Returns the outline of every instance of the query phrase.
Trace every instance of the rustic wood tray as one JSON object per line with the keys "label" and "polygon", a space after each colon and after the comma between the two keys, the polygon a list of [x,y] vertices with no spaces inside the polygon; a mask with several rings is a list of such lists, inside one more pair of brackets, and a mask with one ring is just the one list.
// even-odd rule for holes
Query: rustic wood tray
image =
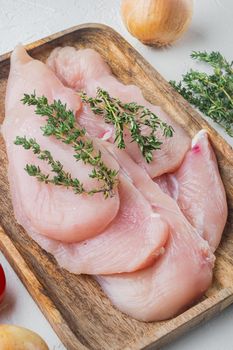
{"label": "rustic wood tray", "polygon": [[[146,349],[158,349],[163,345],[201,322],[210,318],[233,302],[233,215],[232,211],[233,201],[233,154],[232,149],[190,106],[122,37],[109,27],[97,24],[87,24],[72,28],[26,46],[33,57],[44,61],[54,47],[70,45],[79,48],[91,47],[97,50],[108,63],[117,77],[125,83],[133,83],[139,86],[148,100],[153,103],[161,105],[192,137],[200,128],[207,128],[217,156],[222,177],[227,192],[229,208],[229,217],[222,241],[218,249],[213,283],[203,299],[196,305],[177,317],[165,322],[143,323],[132,319],[115,310],[92,278],[87,276],[76,276],[58,267],[53,257],[41,249],[16,222],[13,214],[7,178],[7,158],[4,143],[1,136],[0,155],[0,223],[2,227],[0,231],[0,248],[19,276],[26,287],[41,309],[68,350],[89,349],[101,350]],[[0,123],[4,117],[4,98],[7,78],[9,71],[9,53],[0,57]]]}

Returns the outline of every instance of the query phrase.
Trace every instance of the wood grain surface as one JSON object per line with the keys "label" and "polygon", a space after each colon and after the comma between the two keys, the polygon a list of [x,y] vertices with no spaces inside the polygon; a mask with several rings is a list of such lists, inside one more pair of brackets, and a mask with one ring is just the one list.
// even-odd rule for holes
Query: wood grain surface
{"label": "wood grain surface", "polygon": [[[201,301],[185,312],[177,317],[165,322],[144,323],[132,319],[115,310],[92,277],[72,275],[58,266],[53,257],[40,248],[15,221],[12,208],[7,177],[7,158],[3,139],[0,140],[0,223],[3,229],[0,230],[0,245],[1,249],[30,293],[37,303],[68,350],[88,349],[103,350],[111,349],[115,350],[158,349],[163,345],[179,335],[216,314],[233,302],[233,215],[232,211],[233,203],[233,154],[232,149],[202,118],[181,96],[177,94],[167,82],[118,34],[110,28],[99,24],[88,24],[69,29],[27,46],[32,57],[45,61],[52,49],[58,46],[70,45],[79,48],[92,48],[98,51],[110,66],[115,74],[122,82],[135,84],[141,88],[146,98],[151,102],[162,106],[165,111],[181,125],[192,136],[202,128],[207,129],[217,156],[222,177],[227,193],[229,209],[229,215],[222,241],[218,249],[213,284]],[[9,53],[0,57],[0,123],[4,117],[4,100],[6,84],[9,71]]]}

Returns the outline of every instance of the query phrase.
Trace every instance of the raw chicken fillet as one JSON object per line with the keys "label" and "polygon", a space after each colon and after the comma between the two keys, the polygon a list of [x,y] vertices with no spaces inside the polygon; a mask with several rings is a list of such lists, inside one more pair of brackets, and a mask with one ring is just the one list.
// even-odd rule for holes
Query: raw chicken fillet
{"label": "raw chicken fillet", "polygon": [[155,262],[153,266],[138,272],[107,276],[98,276],[97,279],[103,289],[116,307],[127,314],[137,319],[144,321],[163,320],[175,316],[191,304],[203,294],[211,284],[212,278],[212,272],[215,258],[208,243],[201,237],[199,233],[188,221],[184,216],[177,204],[170,196],[163,192],[157,184],[151,180],[143,169],[139,167],[128,157],[126,153],[108,146],[110,150],[115,156],[121,166],[137,187],[153,207],[155,212],[165,219],[169,225],[170,229],[170,238],[166,244],[164,254]]}
{"label": "raw chicken fillet", "polygon": [[175,173],[163,175],[162,177],[155,179],[163,191],[169,194],[175,199],[184,214],[188,220],[197,230],[202,237],[207,241],[214,252],[218,247],[227,218],[227,207],[226,196],[222,181],[219,173],[216,158],[211,146],[208,140],[208,136],[206,130],[202,130],[193,138],[192,147],[187,153],[181,166]]}
{"label": "raw chicken fillet", "polygon": [[[101,193],[94,196],[81,195],[77,196],[72,190],[51,185],[45,185],[39,182],[33,177],[29,177],[24,169],[27,163],[40,165],[41,169],[47,173],[49,170],[43,161],[39,162],[33,153],[13,144],[16,136],[25,136],[35,138],[42,148],[50,151],[56,160],[60,160],[64,164],[65,170],[70,172],[72,176],[79,178],[87,188],[98,187],[99,183],[88,176],[92,168],[80,162],[75,162],[71,147],[52,138],[44,137],[40,128],[44,125],[44,119],[35,115],[34,108],[23,105],[21,101],[23,94],[36,92],[37,96],[45,95],[51,103],[54,99],[59,99],[75,112],[81,107],[80,98],[71,90],[63,86],[49,68],[41,62],[33,59],[28,55],[23,47],[18,46],[11,55],[11,68],[7,88],[5,108],[7,113],[2,127],[2,131],[6,142],[9,164],[9,178],[13,200],[15,215],[19,223],[23,226],[25,220],[29,221],[34,229],[48,237],[66,242],[77,242],[95,236],[105,228],[114,218],[117,214],[119,209],[119,198],[117,190],[114,197],[105,200]],[[106,164],[112,168],[118,169],[118,165],[106,151],[99,146]]]}
{"label": "raw chicken fillet", "polygon": [[[89,49],[79,50],[69,47],[56,48],[49,57],[47,63],[50,67],[66,86],[73,88],[75,91],[79,90],[83,90],[90,96],[95,96],[98,87],[108,91],[111,97],[119,98],[123,102],[135,102],[148,108],[158,116],[161,120],[166,122],[174,128],[175,132],[173,138],[166,138],[162,135],[158,133],[159,138],[164,142],[160,149],[153,152],[153,160],[149,165],[144,159],[137,145],[131,139],[130,135],[126,135],[126,151],[131,156],[134,161],[146,169],[150,176],[154,177],[177,169],[181,163],[185,154],[190,146],[190,139],[181,127],[172,120],[160,107],[152,105],[144,98],[140,89],[133,85],[125,85],[118,81],[111,73],[105,62],[99,54],[93,50]],[[114,140],[114,131],[109,124],[104,123],[99,116],[94,115],[86,105],[79,115],[79,123],[84,126],[90,135],[97,137],[103,137],[111,142]],[[148,133],[146,126],[143,132]]]}

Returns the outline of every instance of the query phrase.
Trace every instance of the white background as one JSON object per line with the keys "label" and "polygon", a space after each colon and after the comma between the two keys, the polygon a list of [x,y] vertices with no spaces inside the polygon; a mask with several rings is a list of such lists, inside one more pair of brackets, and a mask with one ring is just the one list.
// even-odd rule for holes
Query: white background
{"label": "white background", "polygon": [[[98,22],[110,25],[123,35],[166,79],[179,79],[193,64],[188,56],[192,50],[220,50],[228,60],[232,60],[233,46],[232,40],[233,28],[233,0],[194,0],[194,15],[191,27],[184,37],[172,47],[160,49],[156,49],[144,46],[129,34],[122,24],[119,11],[120,1],[114,0],[0,0],[0,54],[12,50],[17,43],[29,43],[48,35],[78,24],[89,22]],[[27,327],[39,333],[47,342],[51,350],[65,349],[23,286],[2,255],[0,255],[0,261],[4,267],[7,279],[7,294],[4,302],[0,307],[0,323],[12,323]],[[166,347],[166,350],[233,350],[233,306],[225,310],[218,317],[183,336],[172,344]],[[233,140],[226,136],[224,132],[218,129],[233,146]]]}

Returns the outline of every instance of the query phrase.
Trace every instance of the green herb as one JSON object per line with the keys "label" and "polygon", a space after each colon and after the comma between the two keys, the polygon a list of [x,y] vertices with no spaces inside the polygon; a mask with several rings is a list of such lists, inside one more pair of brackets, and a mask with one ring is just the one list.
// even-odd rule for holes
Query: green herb
{"label": "green herb", "polygon": [[[143,155],[148,163],[152,161],[153,157],[152,151],[159,149],[162,143],[157,137],[156,133],[158,129],[161,129],[165,137],[172,137],[174,131],[172,127],[159,119],[157,115],[152,112],[147,108],[133,102],[129,103],[124,103],[117,99],[110,96],[108,92],[102,89],[98,88],[97,93],[95,98],[89,97],[84,93],[81,93],[82,101],[90,105],[91,109],[94,113],[102,116],[106,123],[114,124],[115,132],[115,142],[117,142],[117,146],[122,149],[126,147],[124,137],[124,128],[126,127],[130,130],[132,141],[137,143]],[[142,128],[146,126],[149,128],[150,132],[148,135],[143,135]]]}
{"label": "green herb", "polygon": [[32,149],[33,153],[37,155],[38,159],[46,161],[51,167],[51,169],[56,175],[51,178],[51,176],[47,174],[43,174],[39,166],[31,165],[27,164],[25,168],[26,172],[31,176],[36,177],[38,181],[43,182],[47,184],[50,183],[57,185],[67,186],[67,188],[72,187],[75,193],[79,193],[80,194],[84,192],[83,186],[78,179],[72,179],[70,174],[64,171],[62,165],[59,161],[55,161],[52,156],[50,152],[46,150],[41,150],[40,145],[35,141],[37,140],[30,138],[29,140],[25,137],[21,137],[17,136],[15,142],[16,145],[21,145],[27,150]]}
{"label": "green herb", "polygon": [[77,178],[72,178],[70,174],[64,171],[62,164],[58,161],[54,160],[50,152],[46,150],[41,150],[40,145],[33,139],[28,139],[25,137],[16,137],[15,144],[23,146],[27,150],[31,149],[40,159],[48,163],[55,174],[53,177],[43,173],[39,167],[32,164],[27,164],[25,169],[30,176],[36,177],[39,181],[72,188],[75,193],[85,193],[90,194],[99,193],[103,193],[106,198],[114,195],[114,188],[117,183],[117,171],[110,169],[103,163],[100,151],[95,152],[93,142],[84,138],[85,130],[77,127],[74,114],[71,110],[67,110],[66,105],[62,104],[60,100],[54,102],[50,105],[46,97],[36,97],[35,93],[30,95],[25,94],[22,102],[27,105],[31,105],[35,106],[35,113],[40,116],[46,117],[46,124],[41,128],[44,136],[54,136],[63,143],[71,145],[74,151],[74,156],[77,161],[82,161],[93,166],[93,171],[88,175],[92,178],[102,182],[102,186],[87,191]]}
{"label": "green herb", "polygon": [[233,62],[229,63],[219,52],[211,52],[210,54],[206,52],[197,52],[193,51],[191,55],[192,58],[201,62],[205,62],[213,68],[212,74],[191,70],[184,75],[182,81],[178,83],[171,81],[171,85],[187,100],[201,111],[223,127],[230,136],[233,136]]}

